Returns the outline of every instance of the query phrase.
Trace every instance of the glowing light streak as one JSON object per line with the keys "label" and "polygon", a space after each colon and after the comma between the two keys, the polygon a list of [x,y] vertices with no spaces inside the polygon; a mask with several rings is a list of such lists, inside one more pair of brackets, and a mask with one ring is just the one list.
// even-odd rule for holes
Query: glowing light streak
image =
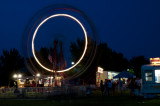
{"label": "glowing light streak", "polygon": [[66,14],[54,14],[56,15],[52,15],[43,20],[38,26],[35,31],[32,38],[32,53],[37,63],[44,69],[48,71],[54,72],[56,71],[51,69],[50,69],[42,65],[38,59],[35,54],[34,44],[34,40],[38,31],[39,28],[48,20],[55,17],[61,17],[59,16],[63,17],[67,17],[72,19],[76,21],[81,27],[84,33],[85,37],[85,45],[83,53],[78,61],[72,66],[66,69],[57,71],[56,72],[63,72],[71,70],[73,68],[79,64],[83,58],[86,52],[87,48],[88,41],[87,38],[87,31],[86,30],[80,21],[76,18],[70,15]]}

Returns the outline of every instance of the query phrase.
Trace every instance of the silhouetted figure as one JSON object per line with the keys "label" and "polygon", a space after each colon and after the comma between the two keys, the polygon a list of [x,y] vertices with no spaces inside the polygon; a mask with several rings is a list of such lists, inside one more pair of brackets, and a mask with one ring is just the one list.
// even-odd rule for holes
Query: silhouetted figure
{"label": "silhouetted figure", "polygon": [[108,81],[109,80],[105,79],[105,90],[107,97],[109,94],[109,90],[108,85]]}
{"label": "silhouetted figure", "polygon": [[87,87],[87,96],[90,96],[91,92],[91,88],[89,84]]}
{"label": "silhouetted figure", "polygon": [[119,80],[119,89],[121,93],[122,91],[123,84],[120,77]]}
{"label": "silhouetted figure", "polygon": [[17,97],[17,99],[20,95],[20,91],[16,88],[14,91],[14,93]]}
{"label": "silhouetted figure", "polygon": [[112,88],[113,96],[115,94],[116,82],[112,80]]}
{"label": "silhouetted figure", "polygon": [[108,94],[111,94],[112,90],[112,84],[111,80],[108,80]]}
{"label": "silhouetted figure", "polygon": [[141,85],[141,79],[139,78],[138,77],[135,81],[136,87],[140,93]]}
{"label": "silhouetted figure", "polygon": [[32,84],[33,85],[31,86],[36,87],[36,83],[33,79]]}
{"label": "silhouetted figure", "polygon": [[103,97],[104,90],[104,87],[103,80],[101,80],[100,85],[101,93]]}
{"label": "silhouetted figure", "polygon": [[22,97],[25,98],[26,96],[26,88],[23,88],[22,91]]}
{"label": "silhouetted figure", "polygon": [[135,85],[135,81],[136,80],[132,79],[128,86],[128,87],[130,90],[130,94],[134,94]]}

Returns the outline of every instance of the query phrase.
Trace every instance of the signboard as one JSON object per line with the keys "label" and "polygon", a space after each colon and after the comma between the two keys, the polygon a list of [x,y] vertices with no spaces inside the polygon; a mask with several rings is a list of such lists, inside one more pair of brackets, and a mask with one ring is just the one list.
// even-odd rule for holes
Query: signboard
{"label": "signboard", "polygon": [[103,68],[99,67],[98,66],[98,71],[99,73],[103,73]]}
{"label": "signboard", "polygon": [[150,58],[150,63],[154,65],[160,65],[160,58]]}

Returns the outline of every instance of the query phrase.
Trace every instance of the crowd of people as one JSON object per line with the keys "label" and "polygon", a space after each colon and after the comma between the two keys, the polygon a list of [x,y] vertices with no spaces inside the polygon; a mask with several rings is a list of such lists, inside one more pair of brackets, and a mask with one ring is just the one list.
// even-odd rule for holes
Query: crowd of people
{"label": "crowd of people", "polygon": [[101,80],[100,85],[100,87],[102,95],[104,95],[104,92],[106,95],[110,95],[112,91],[112,95],[114,93],[115,87],[115,83],[111,82],[111,80],[108,80],[106,78],[104,83],[103,80]]}
{"label": "crowd of people", "polygon": [[110,95],[111,96],[115,94],[115,92],[119,92],[122,93],[122,91],[129,90],[130,90],[130,93],[133,94],[134,94],[135,90],[135,89],[139,89],[138,90],[140,93],[141,83],[141,79],[137,78],[138,79],[126,79],[128,80],[124,79],[120,79],[120,77],[118,80],[114,80],[110,79],[112,80],[108,79],[105,79],[105,81],[101,80],[100,85],[101,94],[104,95],[108,95],[106,96]]}

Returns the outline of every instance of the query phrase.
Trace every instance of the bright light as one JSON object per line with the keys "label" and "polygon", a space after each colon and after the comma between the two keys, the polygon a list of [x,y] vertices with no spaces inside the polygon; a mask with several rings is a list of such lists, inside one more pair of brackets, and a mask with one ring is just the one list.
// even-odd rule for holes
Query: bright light
{"label": "bright light", "polygon": [[160,58],[158,57],[156,58],[150,58],[150,63],[154,65],[160,65]]}
{"label": "bright light", "polygon": [[52,79],[54,78],[52,77],[47,77]]}
{"label": "bright light", "polygon": [[156,83],[160,83],[160,70],[155,70],[155,81]]}
{"label": "bright light", "polygon": [[160,70],[155,70],[155,75],[156,75],[160,74]]}
{"label": "bright light", "polygon": [[98,66],[98,71],[99,73],[103,73],[103,68],[99,67]]}
{"label": "bright light", "polygon": [[23,76],[20,74],[15,74],[14,73],[13,78],[21,78]]}
{"label": "bright light", "polygon": [[19,73],[18,78],[21,78],[23,76],[20,74]]}
{"label": "bright light", "polygon": [[86,30],[80,21],[76,18],[70,15],[66,14],[54,14],[56,15],[52,15],[42,21],[38,26],[35,31],[33,35],[32,42],[32,52],[35,59],[38,64],[43,68],[48,71],[54,72],[56,71],[51,69],[50,69],[42,65],[39,61],[35,54],[34,44],[34,40],[39,29],[46,21],[52,18],[57,17],[61,17],[59,16],[63,17],[67,17],[72,19],[78,23],[81,27],[84,33],[85,37],[85,45],[83,53],[79,60],[72,66],[66,69],[57,71],[56,72],[63,72],[71,70],[73,68],[80,63],[84,56],[86,52],[87,48],[88,41],[87,38],[87,34]]}
{"label": "bright light", "polygon": [[73,65],[76,63],[72,62],[70,63]]}
{"label": "bright light", "polygon": [[40,74],[39,73],[35,76],[40,77]]}
{"label": "bright light", "polygon": [[15,74],[14,73],[13,78],[17,78],[17,74]]}
{"label": "bright light", "polygon": [[108,72],[108,74],[111,74],[111,72]]}

